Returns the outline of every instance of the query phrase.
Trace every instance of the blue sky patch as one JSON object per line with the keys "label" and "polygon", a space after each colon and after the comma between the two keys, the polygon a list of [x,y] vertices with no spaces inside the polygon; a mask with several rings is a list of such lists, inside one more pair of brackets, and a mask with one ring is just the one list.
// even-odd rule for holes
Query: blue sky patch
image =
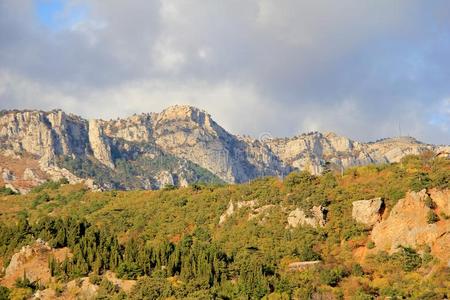
{"label": "blue sky patch", "polygon": [[52,30],[59,31],[70,27],[86,18],[87,14],[87,10],[86,7],[79,5],[74,5],[67,0],[35,0],[35,9],[37,17],[40,23],[45,26]]}

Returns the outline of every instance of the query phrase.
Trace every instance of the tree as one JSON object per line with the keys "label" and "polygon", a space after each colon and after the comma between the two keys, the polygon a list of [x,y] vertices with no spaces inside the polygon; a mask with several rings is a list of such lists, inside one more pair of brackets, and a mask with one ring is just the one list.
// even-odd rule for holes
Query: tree
{"label": "tree", "polygon": [[266,279],[263,273],[263,266],[255,259],[251,259],[250,261],[246,260],[242,265],[239,272],[239,285],[241,293],[248,296],[251,299],[260,299],[268,293],[268,284]]}
{"label": "tree", "polygon": [[9,300],[10,298],[10,291],[7,287],[1,286],[0,287],[0,300]]}

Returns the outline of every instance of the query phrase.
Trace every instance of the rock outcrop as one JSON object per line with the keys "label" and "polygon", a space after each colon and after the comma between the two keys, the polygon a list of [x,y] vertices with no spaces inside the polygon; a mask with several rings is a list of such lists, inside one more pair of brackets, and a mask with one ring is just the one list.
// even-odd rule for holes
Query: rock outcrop
{"label": "rock outcrop", "polygon": [[[247,201],[239,201],[235,203],[231,200],[230,200],[229,204],[225,212],[220,216],[219,221],[219,225],[225,223],[227,219],[231,217],[234,213],[240,209],[245,208],[254,208],[259,203],[255,200]],[[252,215],[250,213],[249,217]]]}
{"label": "rock outcrop", "polygon": [[[88,179],[85,170],[76,170],[84,163],[95,169],[94,174],[102,174],[103,178],[89,178],[95,180],[105,188],[157,188],[163,186],[165,182],[159,182],[158,175],[165,171],[186,185],[204,178],[206,173],[209,179],[215,177],[226,182],[235,183],[245,182],[261,176],[283,176],[295,169],[306,170],[316,174],[330,168],[340,170],[348,167],[373,163],[397,162],[405,155],[433,151],[437,153],[450,153],[450,147],[427,145],[410,138],[399,138],[387,139],[371,143],[362,143],[331,133],[324,134],[316,132],[300,135],[292,138],[259,140],[231,134],[217,124],[206,111],[189,106],[172,106],[159,113],[134,115],[128,118],[105,121],[101,120],[89,120],[58,110],[47,112],[30,110],[26,111],[0,111],[0,153],[19,156],[26,154],[40,161],[41,166],[65,168],[78,177]],[[130,164],[135,166],[126,176],[135,176],[130,180],[122,180],[124,176],[118,173],[129,168]],[[120,178],[107,178],[107,173],[116,174]],[[32,177],[28,171],[27,180],[31,181]],[[119,170],[115,169],[117,163],[121,164]]]}
{"label": "rock outcrop", "polygon": [[293,262],[288,265],[288,270],[291,271],[302,271],[316,268],[322,264],[322,262],[318,260],[316,261],[311,261],[297,262]]}
{"label": "rock outcrop", "polygon": [[319,206],[314,206],[310,211],[310,216],[307,216],[303,210],[299,208],[297,208],[289,213],[287,221],[288,221],[288,227],[295,228],[299,226],[309,225],[315,228],[325,226],[326,222],[326,208]]}
{"label": "rock outcrop", "polygon": [[[450,221],[443,218],[436,222],[430,222],[429,217],[430,212],[447,209],[450,201],[450,190],[439,191],[432,191],[429,196],[425,189],[419,192],[410,192],[393,207],[387,219],[375,224],[370,236],[376,247],[373,251],[383,250],[392,253],[398,250],[398,246],[409,246],[415,248],[420,245],[427,245],[431,247],[433,255],[446,262],[450,261],[450,252],[448,248],[450,244]],[[429,208],[429,197],[434,203],[434,207]]]}
{"label": "rock outcrop", "polygon": [[384,208],[384,201],[380,198],[375,198],[370,200],[364,200],[356,201],[352,203],[352,217],[358,222],[370,226],[374,225],[381,220],[382,215]]}
{"label": "rock outcrop", "polygon": [[111,149],[110,145],[106,139],[102,129],[99,124],[98,120],[89,120],[89,129],[88,133],[90,145],[93,152],[93,156],[99,161],[108,167],[113,168],[115,167],[112,158],[111,153]]}
{"label": "rock outcrop", "polygon": [[62,261],[66,257],[70,257],[70,253],[67,248],[53,249],[46,243],[38,238],[33,244],[22,247],[21,250],[13,255],[10,262],[5,271],[5,274],[1,280],[0,283],[5,286],[10,287],[14,285],[16,279],[21,278],[25,275],[30,281],[38,281],[45,284],[51,281],[51,275],[48,266],[48,261],[50,256],[54,256],[58,261]]}

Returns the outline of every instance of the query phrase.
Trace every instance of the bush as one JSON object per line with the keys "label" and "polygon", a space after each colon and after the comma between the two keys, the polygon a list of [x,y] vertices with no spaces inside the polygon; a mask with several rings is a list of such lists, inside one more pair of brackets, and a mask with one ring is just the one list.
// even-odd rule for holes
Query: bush
{"label": "bush", "polygon": [[409,247],[401,247],[401,250],[391,256],[391,260],[395,263],[398,263],[399,265],[404,271],[409,272],[413,271],[419,268],[422,264],[422,259],[418,253],[413,249]]}
{"label": "bush", "polygon": [[159,299],[170,296],[172,294],[172,290],[170,284],[166,279],[162,278],[143,277],[138,280],[136,284],[133,288],[130,295],[130,299]]}
{"label": "bush", "polygon": [[432,182],[428,174],[423,172],[419,172],[421,173],[417,173],[412,179],[410,183],[410,189],[416,192],[418,192],[422,190],[422,189],[426,189],[430,187],[431,187]]}
{"label": "bush", "polygon": [[89,276],[89,279],[90,283],[97,285],[99,285],[102,281],[102,280],[101,276],[97,275],[98,274],[93,274]]}
{"label": "bush", "polygon": [[96,299],[100,300],[101,299],[110,299],[116,294],[120,292],[120,288],[116,285],[111,282],[107,279],[103,278],[100,283],[99,288]]}
{"label": "bush", "polygon": [[436,213],[432,210],[430,210],[427,214],[427,222],[428,224],[432,224],[438,222],[439,220],[439,218]]}
{"label": "bush", "polygon": [[15,287],[18,288],[29,289],[33,290],[33,291],[38,289],[39,285],[37,282],[33,282],[29,280],[26,276],[25,271],[23,277],[18,277],[15,282]]}
{"label": "bush", "polygon": [[319,275],[321,283],[324,284],[334,287],[338,285],[342,278],[346,277],[348,274],[345,270],[340,267],[336,267],[336,268],[322,270]]}
{"label": "bush", "polygon": [[46,193],[44,193],[37,196],[36,196],[32,203],[32,208],[36,208],[39,204],[50,201],[50,196]]}
{"label": "bush", "polygon": [[3,188],[0,188],[0,194],[1,196],[16,195],[17,193],[10,188],[5,187],[1,187]]}
{"label": "bush", "polygon": [[119,278],[128,279],[135,279],[139,276],[143,274],[141,269],[136,263],[132,262],[122,262],[119,266],[117,272],[117,274]]}
{"label": "bush", "polygon": [[1,286],[0,287],[0,300],[6,300],[10,299],[10,291],[7,287]]}
{"label": "bush", "polygon": [[362,266],[359,264],[354,264],[352,267],[352,275],[357,276],[363,276],[364,274],[364,272]]}
{"label": "bush", "polygon": [[444,213],[445,212],[440,212],[442,213],[440,214],[443,219],[445,220],[449,220],[450,218],[450,216]]}
{"label": "bush", "polygon": [[438,188],[443,189],[450,188],[450,170],[440,170],[433,174],[432,179],[433,186]]}
{"label": "bush", "polygon": [[163,189],[165,191],[169,191],[178,189],[177,188],[177,186],[170,184],[168,184],[164,186]]}
{"label": "bush", "polygon": [[424,252],[422,256],[422,260],[423,264],[427,264],[433,261],[433,256],[431,254],[431,247],[427,245],[426,245],[424,249]]}
{"label": "bush", "polygon": [[367,244],[367,248],[370,249],[376,248],[375,247],[375,243],[373,241],[369,241]]}
{"label": "bush", "polygon": [[313,250],[313,249],[312,245],[303,244],[297,251],[299,252],[297,254],[302,261],[310,261],[321,260],[321,256]]}
{"label": "bush", "polygon": [[47,181],[36,187],[31,190],[32,193],[39,193],[47,189],[51,190],[55,190],[59,188],[61,186],[61,182],[66,182],[62,179],[59,181]]}

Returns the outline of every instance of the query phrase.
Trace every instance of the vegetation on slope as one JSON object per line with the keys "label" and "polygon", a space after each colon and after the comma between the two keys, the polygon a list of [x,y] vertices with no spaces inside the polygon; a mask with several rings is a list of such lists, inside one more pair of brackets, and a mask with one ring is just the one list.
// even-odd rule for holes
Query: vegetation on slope
{"label": "vegetation on slope", "polygon": [[[351,219],[351,203],[356,200],[384,197],[388,210],[409,191],[435,187],[441,189],[450,188],[450,161],[425,154],[421,156],[409,156],[397,164],[370,166],[349,169],[342,176],[329,172],[321,176],[313,176],[305,172],[291,174],[282,180],[277,178],[262,178],[247,184],[235,185],[194,185],[184,188],[155,191],[129,191],[89,192],[80,185],[48,184],[27,195],[11,195],[0,198],[0,219],[3,223],[0,228],[0,256],[6,265],[14,251],[38,238],[42,238],[56,248],[68,246],[74,255],[60,263],[52,259],[49,265],[53,275],[61,282],[89,275],[96,281],[108,270],[116,272],[119,277],[138,280],[133,291],[127,295],[105,283],[100,286],[108,297],[139,299],[147,298],[236,299],[307,299],[317,295],[339,298],[372,299],[378,297],[429,299],[441,299],[448,295],[450,270],[430,255],[429,249],[413,249],[405,246],[393,255],[381,252],[370,258],[362,265],[354,259],[353,250],[359,245],[371,246],[367,239],[368,230]],[[322,228],[303,227],[286,229],[287,212],[298,207],[306,211],[314,205],[326,205],[328,209],[327,224]],[[258,207],[267,207],[267,212],[249,219],[249,208],[236,211],[225,223],[218,225],[220,215],[227,209],[229,202],[249,201],[256,200]],[[321,266],[293,273],[287,267],[290,262],[322,260]]]}
{"label": "vegetation on slope", "polygon": [[96,184],[102,187],[107,187],[111,189],[150,189],[148,188],[158,189],[157,183],[148,179],[157,178],[160,173],[164,171],[176,174],[183,174],[186,180],[191,183],[200,182],[208,184],[213,184],[224,183],[221,179],[209,171],[187,160],[183,160],[169,154],[165,154],[152,158],[141,156],[135,159],[125,159],[119,158],[115,160],[116,169],[112,170],[93,159],[66,156],[59,159],[59,165],[81,178],[92,178]]}

